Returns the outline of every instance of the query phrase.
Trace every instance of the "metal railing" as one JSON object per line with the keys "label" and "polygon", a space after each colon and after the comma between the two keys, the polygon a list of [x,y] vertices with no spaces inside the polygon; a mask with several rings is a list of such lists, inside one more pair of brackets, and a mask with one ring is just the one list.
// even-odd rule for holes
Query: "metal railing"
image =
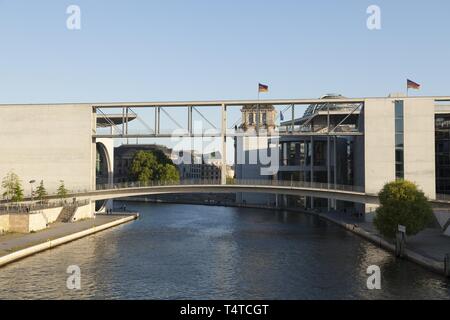
{"label": "metal railing", "polygon": [[12,203],[0,205],[0,214],[24,214],[36,212],[44,210],[67,206],[74,206],[78,207],[86,205],[90,203],[90,200],[86,200],[80,201],[70,202],[66,200],[60,200],[58,201],[47,202],[41,203],[42,202],[28,203]]}
{"label": "metal railing", "polygon": [[[238,180],[234,179],[232,180],[228,179],[225,185],[248,186],[262,186],[273,187],[314,189],[351,192],[364,193],[364,187],[348,185],[338,185],[326,183],[305,182],[295,181],[267,180],[260,179],[252,180]],[[206,180],[194,179],[192,180],[183,180],[176,182],[152,181],[147,183],[143,182],[129,182],[110,184],[97,185],[96,191],[106,190],[114,190],[136,188],[165,187],[174,186],[172,187],[181,186],[218,186],[222,185],[221,180]]]}
{"label": "metal railing", "polygon": [[5,213],[27,213],[34,211],[54,208],[60,206],[66,206],[71,204],[79,206],[88,204],[89,200],[77,201],[76,198],[81,196],[86,197],[90,195],[94,195],[100,191],[109,191],[129,189],[144,188],[195,186],[252,186],[271,187],[294,188],[311,189],[331,191],[341,191],[359,193],[364,193],[364,187],[348,185],[337,185],[330,183],[322,183],[293,181],[254,179],[256,180],[227,179],[227,184],[222,184],[221,179],[206,180],[196,179],[190,180],[183,180],[175,182],[167,181],[133,182],[129,182],[105,184],[100,184],[96,186],[96,190],[79,189],[70,191],[66,199],[57,199],[57,193],[49,194],[44,202],[40,201],[33,202],[29,201],[20,203],[4,203],[0,204],[0,214]]}

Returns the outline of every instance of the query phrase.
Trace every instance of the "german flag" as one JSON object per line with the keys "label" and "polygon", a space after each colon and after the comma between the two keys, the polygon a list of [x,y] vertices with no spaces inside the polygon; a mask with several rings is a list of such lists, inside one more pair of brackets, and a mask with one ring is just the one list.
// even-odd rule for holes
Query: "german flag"
{"label": "german flag", "polygon": [[407,79],[407,88],[410,89],[420,90],[421,86],[421,85],[411,80]]}
{"label": "german flag", "polygon": [[259,83],[258,87],[259,87],[258,91],[260,92],[258,93],[265,93],[269,92],[269,87],[266,85]]}

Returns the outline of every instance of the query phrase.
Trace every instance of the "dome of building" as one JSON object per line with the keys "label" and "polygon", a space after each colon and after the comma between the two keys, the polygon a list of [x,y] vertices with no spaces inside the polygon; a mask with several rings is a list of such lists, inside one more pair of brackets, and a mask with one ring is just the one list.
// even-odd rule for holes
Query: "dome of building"
{"label": "dome of building", "polygon": [[[340,110],[344,111],[345,110],[352,110],[358,105],[349,103],[345,104],[328,103],[324,102],[324,103],[317,104],[313,104],[308,107],[304,114],[304,117],[309,117],[321,111],[327,111],[329,107],[330,112],[331,111]],[[319,99],[328,100],[345,99],[347,98],[339,94],[327,94],[323,96]]]}

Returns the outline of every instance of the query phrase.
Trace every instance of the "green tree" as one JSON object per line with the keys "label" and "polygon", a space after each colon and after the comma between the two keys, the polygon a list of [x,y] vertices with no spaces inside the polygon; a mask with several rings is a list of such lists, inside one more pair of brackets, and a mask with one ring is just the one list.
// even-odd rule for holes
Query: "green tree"
{"label": "green tree", "polygon": [[18,175],[11,171],[3,178],[2,183],[2,187],[4,190],[3,197],[8,201],[18,202],[23,201],[24,195],[20,180],[18,176]]}
{"label": "green tree", "polygon": [[415,235],[427,227],[433,218],[433,212],[428,200],[422,191],[412,182],[401,180],[386,184],[379,194],[381,206],[377,210],[377,214],[374,220],[374,225],[383,236],[393,239],[398,231],[398,225],[402,225],[406,227],[407,235]]}
{"label": "green tree", "polygon": [[44,186],[44,183],[42,179],[39,185],[36,189],[36,198],[41,201],[45,198],[48,194]]}
{"label": "green tree", "polygon": [[21,185],[20,181],[17,181],[14,187],[14,195],[12,199],[10,199],[14,202],[20,202],[24,200],[24,191]]}
{"label": "green tree", "polygon": [[57,196],[61,199],[67,198],[68,194],[68,190],[65,187],[64,181],[62,179],[60,182],[60,185],[57,190]]}
{"label": "green tree", "polygon": [[151,181],[172,182],[176,182],[180,180],[178,170],[162,152],[157,153],[146,151],[138,151],[134,156],[129,170],[131,175],[130,178],[134,181],[145,183],[149,183]]}
{"label": "green tree", "polygon": [[138,182],[147,183],[150,181],[154,180],[155,175],[158,163],[155,156],[151,152],[139,151],[134,155],[131,165],[130,171],[131,175],[131,179]]}
{"label": "green tree", "polygon": [[157,173],[158,175],[157,180],[162,181],[160,182],[172,183],[179,182],[180,178],[179,172],[178,171],[176,167],[172,164],[164,164],[166,165],[159,164],[158,167]]}

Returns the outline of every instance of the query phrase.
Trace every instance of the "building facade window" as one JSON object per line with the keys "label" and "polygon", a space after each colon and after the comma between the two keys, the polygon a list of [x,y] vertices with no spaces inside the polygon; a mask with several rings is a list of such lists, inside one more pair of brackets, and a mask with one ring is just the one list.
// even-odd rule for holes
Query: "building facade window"
{"label": "building facade window", "polygon": [[395,159],[395,163],[396,179],[404,179],[405,175],[404,174],[404,101],[395,101]]}
{"label": "building facade window", "polygon": [[435,127],[436,133],[436,189],[437,193],[442,194],[450,194],[450,116],[446,115],[441,115],[436,117],[435,121],[436,123]]}

